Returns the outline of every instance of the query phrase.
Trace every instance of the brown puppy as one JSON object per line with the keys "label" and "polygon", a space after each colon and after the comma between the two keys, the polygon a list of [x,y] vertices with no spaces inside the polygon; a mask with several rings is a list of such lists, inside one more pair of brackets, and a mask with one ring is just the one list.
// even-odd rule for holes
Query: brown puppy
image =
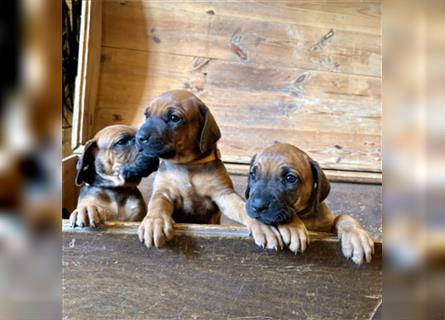
{"label": "brown puppy", "polygon": [[[146,211],[146,205],[137,186],[142,176],[146,176],[158,168],[158,158],[141,157],[137,149],[135,141],[136,129],[123,125],[113,125],[100,130],[95,137],[86,143],[84,151],[77,164],[77,174],[75,184],[80,185],[85,183],[80,192],[77,207],[70,215],[70,222],[73,227],[77,226],[84,227],[90,225],[94,227],[107,220],[132,221],[141,221]],[[136,178],[125,169],[129,164],[144,167]]]}
{"label": "brown puppy", "polygon": [[231,181],[223,163],[220,159],[216,144],[220,137],[220,131],[214,118],[205,104],[190,92],[182,90],[178,90],[165,93],[153,100],[145,110],[146,120],[137,132],[137,142],[145,155],[159,157],[161,161],[153,186],[153,192],[149,203],[148,212],[139,229],[139,239],[149,248],[153,246],[159,247],[163,245],[165,241],[173,237],[173,222],[210,223],[218,223],[221,213],[233,220],[241,223],[247,226],[253,235],[257,244],[264,247],[277,249],[282,246],[281,239],[275,227],[267,226],[247,216],[243,199],[235,192]]}
{"label": "brown puppy", "polygon": [[253,157],[250,167],[250,171],[246,193],[246,209],[249,216],[269,225],[277,225],[284,242],[295,253],[299,251],[304,252],[309,241],[307,229],[314,231],[329,232],[336,232],[341,241],[342,250],[345,257],[350,258],[357,264],[361,264],[365,260],[370,263],[374,247],[373,241],[368,234],[355,219],[345,214],[334,217],[324,201],[330,192],[330,185],[319,165],[304,152],[296,147],[289,144],[278,143],[267,148]]}

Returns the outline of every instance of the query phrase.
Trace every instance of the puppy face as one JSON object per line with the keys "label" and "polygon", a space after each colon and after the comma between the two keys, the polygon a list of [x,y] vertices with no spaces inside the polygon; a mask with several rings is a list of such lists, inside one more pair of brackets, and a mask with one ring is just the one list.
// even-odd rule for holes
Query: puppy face
{"label": "puppy face", "polygon": [[183,90],[176,90],[167,92],[154,99],[145,110],[145,121],[139,129],[137,133],[137,143],[139,147],[146,155],[159,157],[170,161],[179,163],[191,161],[213,149],[221,135],[215,120],[206,105],[199,99],[190,92]]}
{"label": "puppy face", "polygon": [[103,187],[119,187],[133,185],[139,183],[141,176],[133,180],[124,179],[122,176],[122,167],[134,163],[138,155],[135,139],[136,130],[130,126],[120,125],[113,125],[105,128],[99,131],[94,138],[88,141],[85,146],[84,151],[77,164],[77,171],[76,184],[80,185],[84,182],[93,185]]}
{"label": "puppy face", "polygon": [[328,182],[318,163],[311,159],[302,151],[294,146],[287,144],[275,144],[256,155],[251,161],[246,196],[246,208],[249,216],[257,219],[266,224],[275,225],[286,223],[297,213],[309,210],[317,212],[319,204],[327,197],[330,187]]}

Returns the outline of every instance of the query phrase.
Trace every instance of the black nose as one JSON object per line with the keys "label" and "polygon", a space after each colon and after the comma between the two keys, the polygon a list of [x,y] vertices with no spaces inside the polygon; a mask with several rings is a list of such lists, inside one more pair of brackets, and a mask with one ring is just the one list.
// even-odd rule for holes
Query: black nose
{"label": "black nose", "polygon": [[256,199],[252,199],[251,204],[252,209],[256,212],[260,212],[264,211],[268,209],[270,205],[270,201],[265,199],[259,198],[254,198]]}
{"label": "black nose", "polygon": [[137,133],[136,136],[137,142],[140,144],[144,144],[148,142],[149,138],[150,137],[146,134]]}

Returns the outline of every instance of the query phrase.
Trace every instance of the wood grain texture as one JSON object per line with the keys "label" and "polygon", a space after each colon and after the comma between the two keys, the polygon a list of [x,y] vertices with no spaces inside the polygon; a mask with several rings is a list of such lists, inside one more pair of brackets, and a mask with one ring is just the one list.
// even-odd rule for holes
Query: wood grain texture
{"label": "wood grain texture", "polygon": [[252,239],[225,237],[218,238],[184,235],[175,237],[164,250],[149,250],[139,243],[135,234],[119,234],[103,232],[68,232],[64,233],[63,247],[64,288],[64,319],[84,319],[93,317],[97,319],[234,319],[242,317],[260,319],[370,319],[382,298],[382,271],[381,246],[377,245],[377,253],[370,265],[356,266],[342,257],[338,243],[333,241],[315,241],[305,254],[296,256],[287,251],[277,252],[263,251],[255,246]]}
{"label": "wood grain texture", "polygon": [[292,143],[305,150],[325,168],[350,171],[381,172],[381,26],[380,1],[345,1],[325,2],[303,1],[167,1],[117,0],[102,2],[102,15],[98,13],[95,22],[102,20],[102,41],[92,43],[101,45],[100,64],[89,63],[88,67],[101,72],[93,84],[98,82],[99,88],[95,112],[80,113],[79,123],[93,133],[107,125],[119,123],[138,125],[142,122],[144,108],[150,100],[164,91],[183,88],[194,92],[209,105],[221,126],[223,137],[220,144],[224,161],[247,163],[252,155],[275,140]]}
{"label": "wood grain texture", "polygon": [[233,1],[227,2],[215,0],[209,1],[156,2],[148,4],[152,7],[171,10],[180,10],[194,13],[201,14],[235,17],[260,21],[270,21],[274,22],[308,26],[322,28],[331,25],[338,29],[376,35],[380,35],[380,1],[369,1],[363,2],[354,0],[350,1],[248,1]]}
{"label": "wood grain texture", "polygon": [[74,100],[73,123],[71,145],[71,149],[74,149],[85,142],[94,135],[93,127],[100,73],[100,58],[102,38],[102,1],[87,0],[83,2],[82,8],[79,41],[79,50],[78,67],[75,88]]}
{"label": "wood grain texture", "polygon": [[157,54],[155,58],[146,52],[104,48],[102,52],[102,80],[100,86],[95,131],[110,123],[130,123],[138,127],[143,120],[143,111],[150,100],[164,91],[176,88],[190,89],[204,100],[211,109],[222,130],[221,148],[224,160],[248,163],[252,155],[275,140],[293,143],[305,150],[327,168],[381,171],[381,133],[380,81],[369,77],[340,75],[319,71],[308,71],[293,68],[253,67],[239,63],[164,54]]}
{"label": "wood grain texture", "polygon": [[[234,238],[238,239],[242,238],[247,239],[251,238],[250,234],[246,227],[238,224],[230,225],[195,224],[181,223],[176,223],[174,226],[174,236],[181,235],[197,237],[218,238]],[[74,233],[89,233],[99,231],[103,233],[118,234],[137,235],[140,222],[109,221],[96,228],[73,228],[67,218],[62,221],[62,228],[63,232]],[[309,232],[312,241],[329,241],[338,242],[336,236],[330,233],[316,232]]]}
{"label": "wood grain texture", "polygon": [[[382,174],[377,172],[367,172],[361,171],[354,172],[348,171],[344,171],[328,169],[324,169],[323,171],[330,182],[340,182],[357,183],[382,185]],[[225,166],[230,175],[240,175],[247,176],[249,169],[249,164],[230,163],[225,163]]]}
{"label": "wood grain texture", "polygon": [[[104,5],[104,46],[172,53],[193,56],[202,56],[215,59],[247,62],[262,65],[269,64],[339,72],[377,76],[381,75],[380,35],[350,31],[346,29],[336,29],[335,22],[328,22],[323,26],[318,27],[291,23],[284,23],[271,20],[259,20],[231,15],[207,14],[209,10],[197,12],[180,6],[178,2],[170,3],[166,8],[164,2],[150,1],[130,1],[126,2],[112,1]],[[248,12],[257,4],[251,3],[238,10]],[[271,0],[268,10],[273,11],[275,6]],[[145,38],[149,41],[140,41]]]}

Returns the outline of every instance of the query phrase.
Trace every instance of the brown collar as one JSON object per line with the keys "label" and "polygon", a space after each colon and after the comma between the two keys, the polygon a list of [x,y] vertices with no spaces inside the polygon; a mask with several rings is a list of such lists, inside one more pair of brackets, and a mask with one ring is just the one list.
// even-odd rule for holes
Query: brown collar
{"label": "brown collar", "polygon": [[219,160],[221,159],[221,155],[219,149],[216,149],[213,151],[207,156],[206,157],[194,160],[184,163],[183,164],[187,165],[191,165],[204,164],[212,161]]}

